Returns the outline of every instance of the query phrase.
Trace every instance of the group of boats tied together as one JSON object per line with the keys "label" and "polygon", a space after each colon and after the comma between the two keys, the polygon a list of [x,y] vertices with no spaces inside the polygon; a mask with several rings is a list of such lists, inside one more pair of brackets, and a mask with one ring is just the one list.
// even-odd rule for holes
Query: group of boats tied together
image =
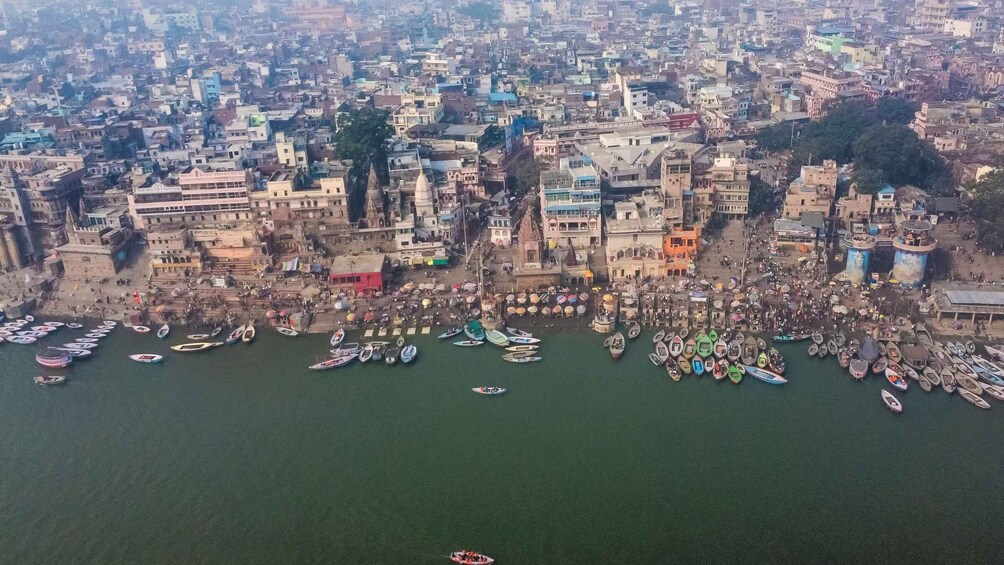
{"label": "group of boats tied together", "polygon": [[[784,377],[786,362],[780,351],[773,347],[769,347],[763,339],[726,329],[720,335],[715,329],[699,330],[692,336],[688,328],[679,329],[660,330],[653,336],[654,352],[649,354],[649,358],[656,366],[664,366],[668,374],[674,381],[678,381],[685,375],[699,376],[708,373],[718,380],[727,378],[736,384],[741,383],[745,374],[769,384],[779,385],[788,382]],[[604,339],[603,345],[615,360],[621,358],[628,342],[620,331]],[[628,326],[626,339],[635,340],[641,333],[641,326],[635,323]]]}
{"label": "group of boats tied together", "polygon": [[340,328],[334,332],[329,342],[332,347],[329,358],[308,367],[312,370],[325,370],[345,366],[356,360],[362,363],[383,361],[386,365],[394,365],[399,361],[408,365],[416,359],[418,352],[417,346],[410,344],[406,345],[404,336],[398,336],[394,342],[384,341],[373,341],[365,343],[345,343],[346,334],[345,330]]}
{"label": "group of boats tied together", "polygon": [[[835,356],[840,366],[848,370],[853,379],[862,380],[870,373],[884,377],[892,387],[899,391],[906,391],[910,380],[915,381],[922,390],[929,393],[938,386],[951,395],[956,392],[971,404],[987,410],[991,406],[982,395],[1004,402],[1004,366],[998,363],[1004,359],[1004,346],[987,344],[984,351],[990,358],[977,353],[977,345],[971,340],[963,342],[953,341],[935,342],[925,327],[919,324],[914,329],[914,340],[898,342],[890,341],[883,342],[872,337],[849,340],[841,333],[828,338],[817,332],[800,336],[787,336],[789,341],[812,339],[807,352],[812,357]],[[897,413],[903,410],[903,403],[888,390],[882,390],[881,398],[888,408]]]}

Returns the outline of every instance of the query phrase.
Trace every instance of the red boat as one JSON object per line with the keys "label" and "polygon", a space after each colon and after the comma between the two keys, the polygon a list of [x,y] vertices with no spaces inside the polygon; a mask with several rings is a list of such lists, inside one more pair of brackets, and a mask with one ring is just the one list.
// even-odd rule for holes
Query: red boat
{"label": "red boat", "polygon": [[461,565],[490,565],[494,563],[494,559],[476,552],[463,550],[451,554],[450,560]]}

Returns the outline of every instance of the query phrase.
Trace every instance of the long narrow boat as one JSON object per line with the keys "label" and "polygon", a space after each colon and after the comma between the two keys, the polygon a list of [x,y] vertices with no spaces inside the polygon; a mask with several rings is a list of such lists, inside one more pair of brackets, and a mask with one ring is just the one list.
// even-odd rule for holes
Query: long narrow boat
{"label": "long narrow boat", "polygon": [[470,347],[482,345],[484,344],[484,341],[474,340],[464,340],[453,342],[454,345],[464,347]]}
{"label": "long narrow boat", "polygon": [[681,356],[684,350],[684,341],[680,336],[676,335],[671,340],[668,345],[669,353],[672,358],[677,358]]}
{"label": "long narrow boat", "polygon": [[197,341],[203,341],[213,337],[209,334],[203,333],[199,333],[197,334],[190,334],[186,335],[186,339]]}
{"label": "long narrow boat", "polygon": [[134,361],[141,363],[150,364],[158,363],[163,360],[163,356],[155,354],[134,354],[129,356],[129,358]]}
{"label": "long narrow boat", "polygon": [[463,550],[451,553],[450,556],[450,560],[461,565],[491,565],[494,563],[494,559],[485,555],[472,551]]}
{"label": "long narrow boat", "polygon": [[942,381],[942,387],[947,393],[951,394],[956,391],[956,381],[953,373],[946,367],[941,370],[940,374]]}
{"label": "long narrow boat", "polygon": [[518,344],[527,345],[538,344],[542,341],[538,338],[533,337],[509,336],[508,341],[513,344]]}
{"label": "long narrow boat", "polygon": [[[63,346],[64,348],[73,349],[91,349],[95,348],[99,345],[95,343],[83,343],[76,342],[72,343],[64,343]],[[14,338],[8,338],[7,341],[9,342]]]}
{"label": "long narrow boat", "polygon": [[194,352],[203,351],[218,346],[223,345],[223,342],[195,342],[191,343],[188,343],[172,346],[171,349],[177,352]]}
{"label": "long narrow boat", "polygon": [[246,325],[242,325],[232,331],[225,340],[225,344],[232,344],[240,341],[243,335],[246,328]]}
{"label": "long narrow boat", "polygon": [[896,413],[902,412],[903,407],[897,398],[890,393],[883,389],[881,392],[881,397],[884,404],[891,410]]}
{"label": "long narrow boat", "polygon": [[50,385],[65,384],[67,378],[63,376],[48,376],[40,375],[33,378],[35,384],[44,385]]}
{"label": "long narrow boat", "polygon": [[508,346],[510,341],[509,337],[499,331],[495,330],[488,330],[485,334],[488,341],[495,345],[503,348]]}
{"label": "long narrow boat", "polygon": [[508,362],[517,363],[530,363],[542,361],[542,357],[538,356],[525,356],[515,357],[516,354],[507,354],[502,357],[502,359]]}
{"label": "long narrow boat", "polygon": [[310,366],[308,368],[312,370],[325,370],[340,367],[349,364],[356,357],[353,355],[344,355],[346,356],[337,357],[326,360]]}
{"label": "long narrow boat", "polygon": [[497,395],[505,393],[508,389],[501,387],[484,386],[480,387],[472,388],[472,391],[484,395]]}
{"label": "long narrow boat", "polygon": [[510,327],[506,327],[506,330],[510,335],[520,337],[524,337],[528,338],[533,337],[532,333],[528,332],[515,328]]}
{"label": "long narrow boat", "polygon": [[452,338],[464,332],[463,327],[455,327],[449,329],[442,333],[437,336],[437,339],[445,339]]}
{"label": "long narrow boat", "polygon": [[278,326],[276,328],[277,332],[283,335],[290,337],[295,337],[299,335],[299,332],[289,328]]}
{"label": "long narrow boat", "polygon": [[960,395],[966,400],[978,407],[984,409],[989,409],[990,405],[983,399],[976,394],[970,391],[963,388],[958,389]]}
{"label": "long narrow boat", "polygon": [[997,385],[987,384],[983,385],[985,394],[999,401],[1004,401],[1004,387]]}
{"label": "long narrow boat", "polygon": [[753,377],[769,384],[779,385],[787,383],[787,381],[784,377],[766,369],[762,369],[753,365],[745,365],[746,373]]}

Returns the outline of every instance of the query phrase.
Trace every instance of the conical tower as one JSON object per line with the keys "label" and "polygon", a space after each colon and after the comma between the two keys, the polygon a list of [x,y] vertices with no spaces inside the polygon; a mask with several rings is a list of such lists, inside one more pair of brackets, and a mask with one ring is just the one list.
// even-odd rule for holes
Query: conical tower
{"label": "conical tower", "polygon": [[365,221],[366,227],[382,227],[387,224],[387,220],[385,210],[384,193],[380,185],[374,166],[371,165],[369,173],[365,198]]}

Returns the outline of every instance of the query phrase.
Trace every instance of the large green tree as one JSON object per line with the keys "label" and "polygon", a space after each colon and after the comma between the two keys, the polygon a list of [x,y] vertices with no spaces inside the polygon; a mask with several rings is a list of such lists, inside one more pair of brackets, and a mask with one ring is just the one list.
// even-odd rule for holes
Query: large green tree
{"label": "large green tree", "polygon": [[353,109],[337,118],[334,139],[336,153],[339,158],[353,160],[352,172],[355,181],[350,188],[350,217],[358,217],[361,204],[364,196],[369,167],[373,164],[382,183],[388,182],[387,154],[386,156],[387,143],[394,131],[388,122],[389,112],[369,108]]}
{"label": "large green tree", "polygon": [[758,175],[750,176],[751,181],[748,202],[748,212],[750,216],[755,216],[775,211],[777,207],[777,200],[773,192],[771,185],[767,183]]}
{"label": "large green tree", "polygon": [[507,179],[507,184],[511,193],[519,195],[525,194],[532,188],[539,184],[540,174],[547,167],[542,163],[535,159],[524,159],[517,164],[511,172]]}
{"label": "large green tree", "polygon": [[890,124],[900,124],[905,125],[910,123],[913,120],[918,107],[914,103],[898,98],[890,97],[886,96],[879,99],[876,108],[877,117],[884,122]]}
{"label": "large green tree", "polygon": [[919,139],[914,132],[904,125],[879,125],[868,128],[853,144],[854,162],[855,168],[881,173],[883,181],[895,185],[912,184],[929,190],[937,194],[947,194],[954,190],[951,182],[947,164],[930,143]]}
{"label": "large green tree", "polygon": [[982,177],[982,178],[968,187],[973,195],[973,199],[970,206],[970,213],[976,222],[976,236],[981,245],[995,251],[1004,252],[1004,224],[1001,220],[1004,216],[1004,169],[998,169]]}

